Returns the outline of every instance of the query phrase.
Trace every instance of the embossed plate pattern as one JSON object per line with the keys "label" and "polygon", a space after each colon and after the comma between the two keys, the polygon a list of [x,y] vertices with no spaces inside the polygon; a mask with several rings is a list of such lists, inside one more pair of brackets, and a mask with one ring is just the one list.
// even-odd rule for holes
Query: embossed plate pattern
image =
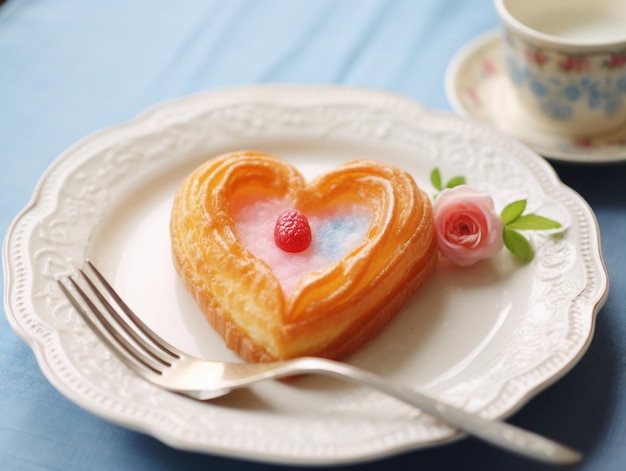
{"label": "embossed plate pattern", "polygon": [[15,220],[4,241],[5,309],[13,329],[30,344],[46,377],[68,398],[93,413],[130,428],[148,433],[177,448],[278,463],[320,464],[356,462],[452,440],[459,435],[451,428],[376,392],[322,377],[308,377],[289,382],[268,382],[205,404],[160,390],[139,379],[109,354],[64,300],[55,283],[56,276],[71,272],[88,256],[98,264],[147,323],[180,348],[209,358],[236,359],[205,321],[175,275],[170,258],[168,224],[171,199],[182,178],[203,160],[226,151],[251,148],[276,155],[297,165],[308,177],[323,172],[346,160],[362,157],[386,161],[409,170],[426,191],[433,194],[428,175],[436,165],[446,178],[463,173],[470,184],[491,193],[499,208],[517,198],[528,198],[529,209],[560,221],[568,228],[561,236],[531,235],[538,254],[532,264],[519,264],[505,250],[495,259],[462,270],[443,263],[386,330],[347,361],[489,417],[505,417],[569,369],[581,357],[592,337],[595,315],[606,298],[607,284],[595,218],[585,201],[560,182],[549,166],[532,151],[479,125],[449,115],[430,112],[409,100],[392,94],[352,88],[263,86],[213,91],[155,107],[129,123],[94,134],[69,149],[55,161],[41,179],[31,203]]}

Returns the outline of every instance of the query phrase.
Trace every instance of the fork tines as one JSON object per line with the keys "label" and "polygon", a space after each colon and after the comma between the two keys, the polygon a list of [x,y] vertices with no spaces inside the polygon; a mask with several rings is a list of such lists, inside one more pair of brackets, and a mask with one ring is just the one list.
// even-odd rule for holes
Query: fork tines
{"label": "fork tines", "polygon": [[58,279],[57,281],[62,291],[84,320],[105,344],[109,346],[119,359],[141,374],[152,373],[160,374],[180,357],[175,348],[159,337],[147,327],[121,298],[109,283],[90,261],[86,261],[85,268],[79,269],[80,276],[71,276],[64,280]]}

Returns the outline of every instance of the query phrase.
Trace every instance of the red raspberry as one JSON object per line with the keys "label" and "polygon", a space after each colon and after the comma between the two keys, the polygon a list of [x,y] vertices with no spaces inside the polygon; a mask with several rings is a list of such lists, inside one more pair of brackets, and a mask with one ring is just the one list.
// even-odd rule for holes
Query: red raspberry
{"label": "red raspberry", "polygon": [[274,232],[274,237],[276,245],[282,250],[293,253],[302,252],[308,248],[312,239],[310,226],[305,215],[299,211],[294,209],[290,209],[280,214],[277,219]]}

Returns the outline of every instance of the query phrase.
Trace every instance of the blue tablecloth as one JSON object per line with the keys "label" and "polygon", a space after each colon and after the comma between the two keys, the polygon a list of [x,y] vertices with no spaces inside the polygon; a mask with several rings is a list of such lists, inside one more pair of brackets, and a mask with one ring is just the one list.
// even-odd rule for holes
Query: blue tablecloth
{"label": "blue tablecloth", "polygon": [[[498,25],[491,0],[328,0],[292,1],[270,0],[133,0],[82,1],[78,0],[9,0],[0,7],[0,188],[0,231],[5,232],[14,216],[28,203],[36,183],[48,165],[67,147],[94,130],[130,119],[154,103],[217,87],[261,83],[346,84],[383,89],[402,93],[433,109],[451,110],[444,93],[444,72],[453,55],[472,38]],[[625,165],[582,166],[553,164],[563,180],[586,199],[597,215],[611,286],[609,299],[599,314],[594,339],[586,355],[566,376],[537,396],[510,419],[514,423],[549,436],[582,450],[587,459],[574,469],[604,471],[621,470],[626,462],[626,401],[625,380],[626,342],[626,169]],[[88,413],[62,396],[43,376],[29,348],[0,315],[0,468],[6,470],[72,470],[271,469],[269,465],[183,452],[170,448],[151,437],[113,425]],[[371,463],[358,465],[358,469],[516,470],[545,468],[537,464],[499,451],[470,438],[436,448],[412,452]]]}

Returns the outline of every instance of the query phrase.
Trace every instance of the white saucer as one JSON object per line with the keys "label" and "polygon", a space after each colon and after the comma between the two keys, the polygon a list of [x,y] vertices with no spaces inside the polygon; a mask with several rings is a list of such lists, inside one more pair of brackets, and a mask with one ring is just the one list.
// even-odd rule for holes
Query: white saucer
{"label": "white saucer", "polygon": [[477,38],[458,52],[449,65],[446,76],[446,93],[453,108],[459,113],[489,123],[504,132],[518,139],[545,157],[556,160],[581,163],[605,163],[626,161],[626,127],[609,135],[595,138],[577,139],[554,135],[536,125],[526,114],[515,97],[507,75],[502,55],[499,32],[493,31]]}

